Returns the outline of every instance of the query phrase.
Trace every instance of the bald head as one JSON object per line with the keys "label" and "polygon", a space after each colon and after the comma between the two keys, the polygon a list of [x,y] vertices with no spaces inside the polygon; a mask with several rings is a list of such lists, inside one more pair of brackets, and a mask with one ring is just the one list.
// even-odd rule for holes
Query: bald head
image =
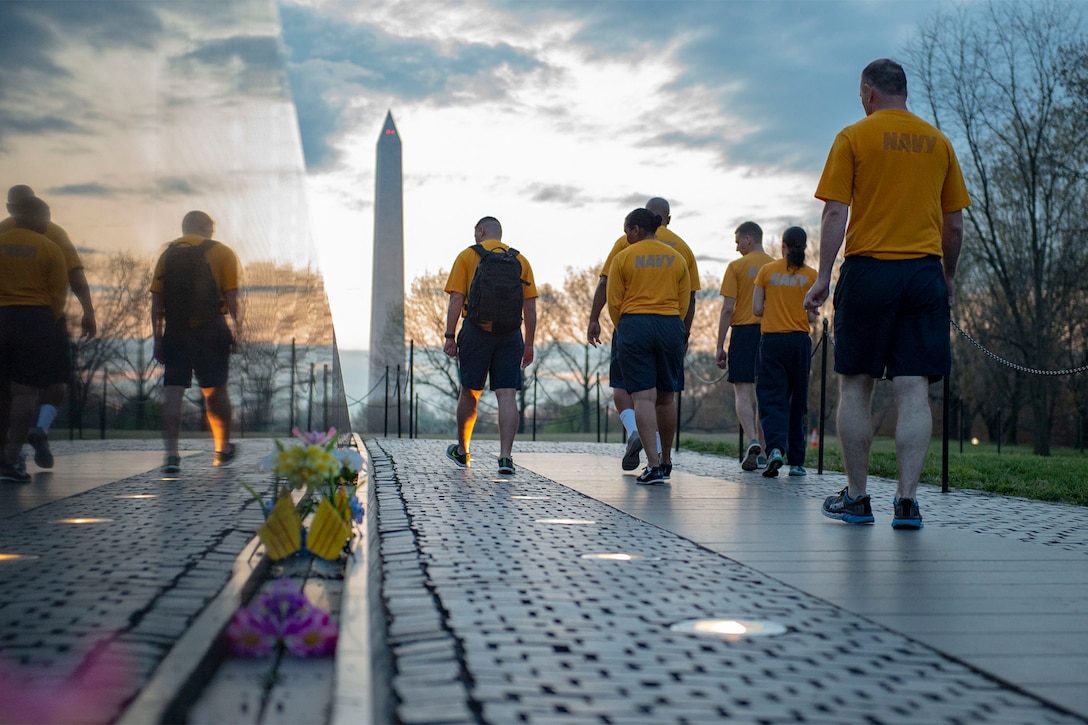
{"label": "bald head", "polygon": [[9,189],[7,199],[7,204],[13,204],[29,198],[35,198],[35,195],[31,187],[24,185],[15,185]]}
{"label": "bald head", "polygon": [[480,241],[490,239],[501,240],[502,236],[502,228],[500,222],[494,217],[488,216],[480,219],[476,224],[475,229],[477,234],[481,237]]}
{"label": "bald head", "polygon": [[190,234],[209,237],[214,233],[214,223],[210,216],[203,211],[195,210],[187,213],[183,219],[182,224],[182,233],[187,235]]}
{"label": "bald head", "polygon": [[666,199],[659,197],[652,197],[647,202],[645,208],[651,212],[661,217],[661,226],[667,227],[671,220],[670,207],[669,203]]}
{"label": "bald head", "polygon": [[46,202],[33,196],[8,204],[8,208],[14,220],[17,227],[34,231],[40,233],[45,233],[50,221],[50,210]]}
{"label": "bald head", "polygon": [[645,206],[646,209],[661,216],[664,219],[670,215],[670,207],[669,203],[666,199],[659,197],[653,197],[648,200]]}

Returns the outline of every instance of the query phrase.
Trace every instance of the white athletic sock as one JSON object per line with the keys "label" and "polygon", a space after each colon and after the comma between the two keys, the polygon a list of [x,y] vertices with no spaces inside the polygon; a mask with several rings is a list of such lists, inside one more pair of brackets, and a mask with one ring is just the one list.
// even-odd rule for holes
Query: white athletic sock
{"label": "white athletic sock", "polygon": [[55,406],[48,404],[44,404],[40,406],[37,424],[37,426],[47,433],[57,415],[57,409]]}
{"label": "white athletic sock", "polygon": [[656,435],[657,450],[659,457],[660,457],[662,450],[660,434],[659,431]]}
{"label": "white athletic sock", "polygon": [[633,409],[627,409],[620,412],[620,419],[625,428],[628,439],[637,429],[635,417],[635,413]]}

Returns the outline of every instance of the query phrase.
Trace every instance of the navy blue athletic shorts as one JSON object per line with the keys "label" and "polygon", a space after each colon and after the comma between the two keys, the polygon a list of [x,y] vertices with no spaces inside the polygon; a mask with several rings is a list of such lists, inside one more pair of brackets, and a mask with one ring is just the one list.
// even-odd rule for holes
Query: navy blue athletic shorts
{"label": "navy blue athletic shorts", "polygon": [[200,388],[213,388],[227,384],[232,343],[231,334],[225,320],[221,318],[206,326],[193,328],[181,327],[173,330],[168,324],[163,337],[164,373],[163,384],[190,388],[194,374]]}
{"label": "navy blue athletic shorts", "polygon": [[761,332],[760,324],[732,326],[727,356],[727,380],[731,383],[754,383],[756,379],[756,368]]}
{"label": "navy blue athletic shorts", "polygon": [[498,334],[481,330],[473,323],[466,320],[462,325],[457,338],[460,383],[465,388],[473,390],[484,390],[485,381],[490,381],[490,389],[522,389],[522,375],[521,364],[525,347],[520,327],[510,332]]}
{"label": "navy blue athletic shorts", "polygon": [[609,386],[614,389],[627,390],[624,380],[619,358],[620,343],[619,342],[619,329],[614,329],[612,334],[610,355],[609,382]]}
{"label": "navy blue athletic shorts", "polygon": [[36,388],[44,388],[50,383],[49,374],[50,362],[55,354],[56,320],[50,307],[44,306],[17,305],[13,306],[0,306],[0,379]]}
{"label": "navy blue athletic shorts", "polygon": [[618,355],[626,390],[632,393],[652,389],[668,392],[682,391],[684,387],[684,373],[685,331],[683,322],[679,316],[672,316],[648,314],[626,314],[621,317],[619,324],[620,341]]}
{"label": "navy blue athletic shorts", "polygon": [[834,294],[835,371],[844,375],[867,375],[876,379],[903,376],[921,376],[934,383],[950,373],[951,358],[949,329],[950,313],[947,287],[940,258],[934,256],[903,260],[880,260],[869,257],[853,256],[844,260]]}
{"label": "navy blue athletic shorts", "polygon": [[71,346],[66,319],[62,317],[54,324],[53,352],[45,362],[47,379],[50,384],[69,384],[71,377]]}

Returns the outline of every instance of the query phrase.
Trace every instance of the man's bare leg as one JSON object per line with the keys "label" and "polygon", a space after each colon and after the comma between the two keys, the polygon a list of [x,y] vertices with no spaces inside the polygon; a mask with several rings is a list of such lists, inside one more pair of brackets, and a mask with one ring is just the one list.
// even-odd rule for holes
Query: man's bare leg
{"label": "man's bare leg", "polygon": [[468,454],[472,435],[478,414],[478,402],[482,391],[469,389],[462,386],[458,399],[457,412],[458,444],[458,452],[462,454]]}
{"label": "man's bare leg", "polygon": [[224,385],[211,388],[201,388],[205,399],[206,415],[213,438],[215,451],[224,452],[230,452],[230,433],[232,418],[232,406],[227,387]]}
{"label": "man's bare leg", "polygon": [[840,376],[840,398],[837,419],[838,434],[848,481],[848,494],[852,500],[866,493],[869,459],[873,433],[871,418],[871,405],[874,386],[874,380],[868,375],[856,375],[852,376]]}
{"label": "man's bare leg", "polygon": [[517,430],[518,422],[518,414],[515,388],[495,390],[498,409],[498,421],[500,445],[500,458],[512,457],[512,447]]}
{"label": "man's bare leg", "polygon": [[734,384],[736,414],[744,434],[748,441],[758,441],[761,447],[764,447],[764,439],[762,429],[759,423],[757,411],[757,401],[754,383],[739,382]]}
{"label": "man's bare leg", "polygon": [[662,463],[671,463],[671,449],[677,426],[677,416],[676,395],[671,392],[658,391],[655,410],[658,432],[661,443],[661,454],[660,459]]}
{"label": "man's bare leg", "polygon": [[916,499],[917,488],[932,434],[932,413],[928,397],[928,381],[926,377],[902,376],[894,378],[893,383],[897,405],[896,449],[899,479],[895,495],[899,499]]}
{"label": "man's bare leg", "polygon": [[[652,388],[648,390],[632,393],[638,431],[643,441],[655,441],[658,433],[657,426],[657,414],[656,410],[657,390]],[[660,467],[661,460],[655,445],[644,446],[647,459],[647,465],[651,468]]]}
{"label": "man's bare leg", "polygon": [[10,402],[7,434],[4,445],[2,457],[2,462],[7,465],[14,465],[18,463],[18,456],[24,440],[32,424],[39,392],[38,388],[12,382],[10,386]]}
{"label": "man's bare leg", "polygon": [[179,441],[182,405],[185,388],[181,386],[167,385],[164,389],[163,412],[163,438],[166,457],[179,457]]}

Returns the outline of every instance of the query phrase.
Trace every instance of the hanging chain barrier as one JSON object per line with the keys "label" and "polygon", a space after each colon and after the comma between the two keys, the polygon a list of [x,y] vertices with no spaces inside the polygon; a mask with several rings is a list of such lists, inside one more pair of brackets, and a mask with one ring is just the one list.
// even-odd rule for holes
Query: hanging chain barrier
{"label": "hanging chain barrier", "polygon": [[989,350],[963,330],[954,319],[950,322],[963,337],[979,350],[992,359],[1018,372],[1034,375],[1045,376],[1060,376],[1077,374],[1088,371],[1088,364],[1075,368],[1059,370],[1046,370],[1031,368],[1006,360]]}

